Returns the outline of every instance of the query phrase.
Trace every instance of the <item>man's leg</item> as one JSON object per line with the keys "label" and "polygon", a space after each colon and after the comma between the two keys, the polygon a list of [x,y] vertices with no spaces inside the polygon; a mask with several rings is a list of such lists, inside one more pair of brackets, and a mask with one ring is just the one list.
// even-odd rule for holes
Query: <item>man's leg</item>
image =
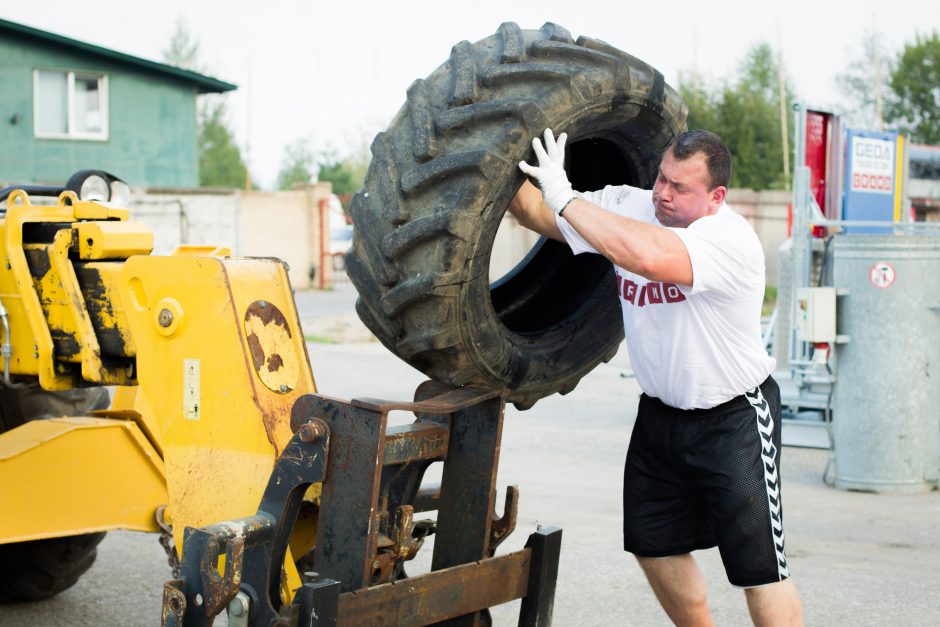
{"label": "man's leg", "polygon": [[712,626],[713,622],[707,602],[707,588],[705,580],[694,558],[689,554],[659,558],[636,557],[657,598],[671,620],[678,626]]}
{"label": "man's leg", "polygon": [[763,586],[745,589],[748,608],[752,621],[756,627],[769,626],[799,626],[803,625],[802,605],[796,587],[789,578],[784,580]]}

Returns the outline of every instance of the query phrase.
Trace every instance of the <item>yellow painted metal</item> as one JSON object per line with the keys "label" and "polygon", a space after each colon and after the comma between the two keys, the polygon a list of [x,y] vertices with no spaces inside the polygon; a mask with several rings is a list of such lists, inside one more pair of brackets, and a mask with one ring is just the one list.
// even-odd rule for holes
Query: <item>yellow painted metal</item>
{"label": "yellow painted metal", "polygon": [[894,216],[894,221],[898,223],[901,219],[902,199],[905,191],[902,179],[904,162],[906,161],[904,153],[905,149],[904,136],[899,134],[896,141],[895,162],[895,169]]}
{"label": "yellow painted metal", "polygon": [[[56,461],[33,488],[40,503],[25,500],[24,492],[2,490],[0,543],[111,528],[156,530],[152,517],[155,506],[165,503],[180,548],[186,526],[203,526],[255,513],[277,457],[291,437],[289,410],[298,396],[316,391],[285,265],[277,260],[226,258],[231,252],[225,247],[180,247],[170,258],[144,255],[153,243],[139,227],[127,222],[127,211],[79,201],[66,192],[55,206],[32,206],[23,192],[13,192],[5,220],[0,222],[0,296],[11,320],[12,374],[36,376],[44,389],[69,389],[88,381],[117,384],[112,409],[94,417],[32,422],[0,435],[3,484],[12,485],[54,456]],[[301,522],[290,549],[299,554],[310,548],[315,536],[315,515]],[[285,590],[295,590],[301,584],[291,557],[287,557]],[[46,222],[46,236],[24,238],[24,228]],[[128,489],[124,481],[145,483],[141,493]],[[320,493],[316,485],[307,498]]]}
{"label": "yellow painted metal", "polygon": [[128,420],[81,417],[31,421],[0,435],[0,520],[0,543],[14,542],[116,529],[158,531],[154,519],[155,508],[167,501],[163,461],[134,421]]}
{"label": "yellow painted metal", "polygon": [[79,258],[85,260],[122,259],[135,255],[149,255],[153,249],[154,241],[153,233],[145,224],[133,222],[109,221],[89,221],[75,223],[73,227],[79,247]]}
{"label": "yellow painted metal", "polygon": [[[68,256],[72,243],[72,230],[63,228],[55,234],[52,244],[25,244],[23,250],[49,269],[41,275],[34,269],[33,279],[50,335],[58,340],[52,359],[58,362],[69,362],[81,364],[81,380],[102,385],[116,384],[125,385],[133,379],[133,370],[122,365],[106,366],[101,359],[101,349],[91,321],[74,268]],[[76,387],[79,383],[73,373],[56,363],[54,369],[57,390]]]}
{"label": "yellow painted metal", "polygon": [[[110,384],[125,385],[133,380],[133,370],[129,364],[106,365],[101,358],[101,349],[72,263],[68,256],[73,240],[72,229],[61,229],[55,234],[52,244],[24,244],[24,251],[34,259],[34,264],[48,269],[41,273],[37,267],[32,269],[34,283],[50,334],[54,339],[54,352],[51,357],[56,362],[71,362],[81,364],[80,376],[82,380],[95,384],[106,385]],[[72,388],[79,384],[73,372],[55,362],[54,369],[58,389]]]}
{"label": "yellow painted metal", "polygon": [[128,409],[133,409],[135,405],[138,387],[134,386],[119,386],[114,389],[112,400],[111,409],[119,410]]}
{"label": "yellow painted metal", "polygon": [[[156,452],[162,461],[163,457],[163,451],[160,445],[160,439],[159,434],[153,431],[154,426],[153,421],[146,420],[143,415],[137,409],[117,408],[113,404],[111,408],[104,410],[96,410],[89,412],[90,416],[97,418],[133,422]],[[115,389],[133,389],[119,387]]]}
{"label": "yellow painted metal", "polygon": [[[171,517],[178,546],[185,526],[202,526],[255,513],[276,459],[292,435],[289,424],[290,408],[299,395],[316,391],[285,267],[277,260],[224,258],[187,255],[168,257],[132,257],[126,261],[116,284],[137,349],[138,389],[134,404],[152,416],[164,451]],[[297,364],[291,387],[270,389],[254,364],[260,346],[265,367],[281,363]],[[256,337],[250,343],[245,322],[263,301],[269,311],[280,310],[285,327],[250,326]]]}
{"label": "yellow painted metal", "polygon": [[101,346],[101,352],[109,355],[130,358],[136,356],[136,346],[128,326],[123,303],[115,287],[118,274],[123,266],[123,262],[115,261],[90,261],[77,264],[83,276],[83,293],[84,303]]}
{"label": "yellow painted metal", "polygon": [[202,256],[225,257],[231,256],[232,252],[230,248],[224,246],[208,245],[179,245],[171,253],[172,256]]}
{"label": "yellow painted metal", "polygon": [[[47,249],[48,263],[55,266],[49,274],[58,273],[60,277],[48,276],[46,286],[58,301],[52,307],[58,311],[48,323],[27,259],[27,248],[24,244],[23,231],[27,224],[52,223],[68,224],[81,220],[127,220],[128,210],[102,206],[96,203],[79,201],[73,192],[63,192],[56,206],[33,206],[24,192],[16,189],[8,199],[8,207],[2,228],[5,262],[0,273],[0,297],[11,321],[11,340],[14,350],[11,360],[11,373],[37,376],[42,387],[49,390],[69,389],[78,386],[77,376],[68,369],[57,363],[50,325],[79,334],[91,328],[74,271],[67,257],[71,240],[70,229],[64,229]],[[90,382],[118,383],[128,378],[119,372],[101,372],[101,368],[96,368],[98,347],[93,333],[74,337],[79,346],[75,354],[83,365],[82,376],[90,376]],[[65,314],[63,308],[73,310]]]}

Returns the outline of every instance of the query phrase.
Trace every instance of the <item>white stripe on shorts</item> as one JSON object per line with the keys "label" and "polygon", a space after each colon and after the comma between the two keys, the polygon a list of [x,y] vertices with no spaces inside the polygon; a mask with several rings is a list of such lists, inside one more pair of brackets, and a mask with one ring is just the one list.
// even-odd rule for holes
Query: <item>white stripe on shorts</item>
{"label": "white stripe on shorts", "polygon": [[780,480],[775,461],[777,450],[773,442],[774,421],[768,404],[762,394],[759,386],[744,394],[756,412],[758,429],[762,442],[762,456],[773,540],[778,564],[778,572],[780,580],[787,578],[789,574],[784,547],[785,539],[782,524],[780,493]]}

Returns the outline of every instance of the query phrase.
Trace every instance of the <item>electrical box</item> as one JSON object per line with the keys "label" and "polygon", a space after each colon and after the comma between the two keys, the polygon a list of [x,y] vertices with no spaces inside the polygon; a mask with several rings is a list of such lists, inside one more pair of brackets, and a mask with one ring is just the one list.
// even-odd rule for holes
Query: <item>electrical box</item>
{"label": "electrical box", "polygon": [[832,287],[817,287],[815,288],[801,288],[797,290],[796,299],[796,319],[798,334],[802,341],[818,343],[836,341],[836,289]]}

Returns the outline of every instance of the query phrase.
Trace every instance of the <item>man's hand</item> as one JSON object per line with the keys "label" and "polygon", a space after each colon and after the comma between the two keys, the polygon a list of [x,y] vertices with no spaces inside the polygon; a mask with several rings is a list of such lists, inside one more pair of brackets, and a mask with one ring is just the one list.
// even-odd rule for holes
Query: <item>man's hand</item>
{"label": "man's hand", "polygon": [[543,148],[541,140],[537,137],[532,140],[532,145],[538,160],[538,168],[523,161],[519,163],[520,169],[528,175],[536,179],[544,197],[546,205],[559,215],[571,200],[576,197],[564,168],[564,150],[567,137],[566,133],[562,133],[558,138],[557,143],[551,129],[545,129],[544,134],[545,147]]}

